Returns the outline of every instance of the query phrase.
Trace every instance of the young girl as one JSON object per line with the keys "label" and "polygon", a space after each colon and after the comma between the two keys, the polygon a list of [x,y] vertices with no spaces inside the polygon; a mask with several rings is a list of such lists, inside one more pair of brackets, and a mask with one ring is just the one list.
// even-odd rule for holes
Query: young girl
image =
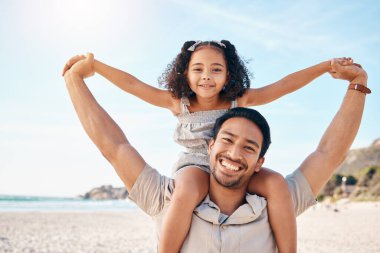
{"label": "young girl", "polygon": [[[175,141],[184,146],[186,150],[174,167],[175,189],[168,212],[165,218],[161,232],[159,246],[159,252],[178,252],[190,227],[193,210],[202,200],[208,192],[210,168],[207,151],[208,143],[211,137],[211,130],[216,119],[229,109],[237,106],[246,107],[268,103],[302,87],[324,73],[330,71],[330,60],[294,73],[272,84],[256,89],[250,89],[249,73],[244,63],[239,57],[235,48],[229,41],[191,41],[185,42],[180,52],[163,74],[159,82],[168,90],[158,89],[142,82],[133,76],[95,60],[92,64],[92,69],[125,91],[136,96],[153,105],[169,109],[179,120],[174,136]],[[263,169],[252,177],[248,188],[249,192],[261,195],[267,199],[269,219],[279,251],[284,252],[296,252],[296,225],[293,205],[287,185],[283,177],[279,174],[268,169]],[[85,58],[85,56],[76,56],[71,59],[66,66],[64,72],[76,62]],[[222,164],[225,168],[238,173],[239,168],[231,164]],[[345,57],[340,61],[350,62]]]}

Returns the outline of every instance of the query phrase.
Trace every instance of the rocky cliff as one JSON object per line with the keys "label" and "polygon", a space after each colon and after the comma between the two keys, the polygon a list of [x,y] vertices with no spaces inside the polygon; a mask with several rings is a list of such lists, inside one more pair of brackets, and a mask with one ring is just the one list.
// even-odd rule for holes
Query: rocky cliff
{"label": "rocky cliff", "polygon": [[372,143],[369,147],[358,149],[354,149],[349,152],[344,162],[339,168],[337,172],[343,175],[354,175],[358,173],[361,169],[366,168],[372,166],[380,166],[380,138]]}
{"label": "rocky cliff", "polygon": [[380,139],[376,139],[369,147],[351,150],[348,154],[345,160],[324,188],[320,196],[321,199],[328,196],[336,200],[343,197],[348,197],[355,200],[380,200]]}
{"label": "rocky cliff", "polygon": [[104,185],[93,189],[81,196],[85,199],[104,200],[109,199],[124,199],[129,195],[125,187],[115,188],[110,185]]}

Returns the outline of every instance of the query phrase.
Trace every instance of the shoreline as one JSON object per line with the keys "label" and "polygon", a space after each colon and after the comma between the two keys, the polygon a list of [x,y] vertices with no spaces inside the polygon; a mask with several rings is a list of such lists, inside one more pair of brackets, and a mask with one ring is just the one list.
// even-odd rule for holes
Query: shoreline
{"label": "shoreline", "polygon": [[[139,209],[120,212],[97,211],[91,212],[0,212],[0,252],[102,252],[106,253],[133,252],[155,252],[156,247],[155,228],[153,220]],[[298,232],[298,253],[345,252],[354,252],[363,253],[380,252],[380,245],[377,241],[380,233],[380,202],[353,202],[338,204],[322,204],[311,208],[297,218]]]}

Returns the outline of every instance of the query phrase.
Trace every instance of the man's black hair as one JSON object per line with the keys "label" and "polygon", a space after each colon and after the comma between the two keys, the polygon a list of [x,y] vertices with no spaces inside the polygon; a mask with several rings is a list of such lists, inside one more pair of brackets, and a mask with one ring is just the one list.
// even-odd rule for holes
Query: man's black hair
{"label": "man's black hair", "polygon": [[238,107],[230,110],[216,120],[212,133],[213,139],[215,140],[218,134],[223,123],[229,119],[239,117],[244,118],[252,122],[258,126],[262,133],[263,137],[263,141],[259,158],[263,157],[268,149],[271,142],[270,132],[270,128],[265,118],[256,110],[247,108]]}

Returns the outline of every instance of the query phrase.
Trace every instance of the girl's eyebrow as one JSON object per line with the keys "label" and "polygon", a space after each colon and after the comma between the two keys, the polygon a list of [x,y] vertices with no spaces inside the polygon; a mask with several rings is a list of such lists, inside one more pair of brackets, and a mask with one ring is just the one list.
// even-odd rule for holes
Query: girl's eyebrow
{"label": "girl's eyebrow", "polygon": [[[211,66],[216,66],[214,65],[219,66],[224,68],[225,67],[223,64],[217,63],[212,63]],[[202,66],[205,64],[201,63],[195,63],[190,66],[194,66],[198,65]]]}
{"label": "girl's eyebrow", "polygon": [[218,63],[215,63],[211,64],[212,66],[215,65],[223,67],[226,67],[222,64]]}

